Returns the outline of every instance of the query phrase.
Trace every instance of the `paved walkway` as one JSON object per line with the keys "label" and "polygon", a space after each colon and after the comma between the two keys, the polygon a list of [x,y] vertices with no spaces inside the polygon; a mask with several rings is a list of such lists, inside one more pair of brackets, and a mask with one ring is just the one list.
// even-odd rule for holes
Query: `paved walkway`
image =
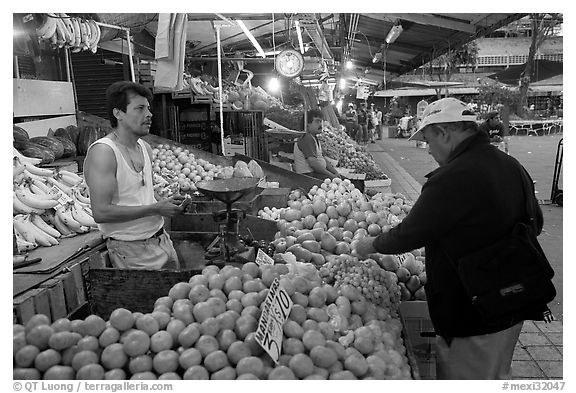
{"label": "paved walkway", "polygon": [[[515,349],[512,365],[512,378],[517,379],[563,379],[563,325],[561,321],[554,321],[550,323],[526,321],[524,325]],[[386,152],[383,143],[377,141],[377,143],[367,145],[368,149],[375,160],[381,168],[392,180],[391,188],[393,193],[399,192],[405,195],[410,200],[415,201],[420,194],[421,186],[399,163]]]}

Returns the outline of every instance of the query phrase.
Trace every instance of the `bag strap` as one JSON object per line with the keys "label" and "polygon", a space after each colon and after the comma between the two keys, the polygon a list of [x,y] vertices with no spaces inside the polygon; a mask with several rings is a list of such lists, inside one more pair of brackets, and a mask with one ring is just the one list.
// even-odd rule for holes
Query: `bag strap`
{"label": "bag strap", "polygon": [[527,222],[533,229],[535,234],[538,235],[539,233],[539,224],[537,220],[537,213],[539,208],[538,203],[534,195],[535,195],[534,185],[529,176],[524,168],[520,166],[520,174],[522,181],[522,187],[524,192],[525,198],[525,202],[526,218]]}

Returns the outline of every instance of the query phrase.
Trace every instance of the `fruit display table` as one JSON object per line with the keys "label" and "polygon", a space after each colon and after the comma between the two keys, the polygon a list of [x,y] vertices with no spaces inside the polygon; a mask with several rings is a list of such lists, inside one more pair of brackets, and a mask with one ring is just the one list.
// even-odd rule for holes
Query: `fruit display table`
{"label": "fruit display table", "polygon": [[41,313],[47,315],[53,320],[67,316],[73,313],[87,302],[87,294],[83,276],[87,271],[90,262],[101,258],[101,253],[106,251],[105,243],[99,231],[94,231],[63,240],[58,246],[36,248],[29,253],[29,259],[40,257],[42,262],[15,270],[13,274],[13,323],[24,323],[35,314]]}

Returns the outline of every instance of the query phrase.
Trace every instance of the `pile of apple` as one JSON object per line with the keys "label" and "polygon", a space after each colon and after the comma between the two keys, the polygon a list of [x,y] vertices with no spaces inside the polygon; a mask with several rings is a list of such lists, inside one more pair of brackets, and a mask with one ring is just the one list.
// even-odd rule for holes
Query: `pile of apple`
{"label": "pile of apple", "polygon": [[180,146],[167,144],[159,144],[152,147],[152,151],[154,188],[161,196],[168,197],[176,193],[184,194],[193,192],[197,190],[196,183],[203,180],[224,179],[228,179],[234,177],[253,177],[262,178],[264,175],[261,167],[253,160],[247,164],[239,159],[234,166],[225,166],[213,164],[206,160],[197,157],[187,149]]}
{"label": "pile of apple", "polygon": [[[272,243],[276,253],[292,252],[300,261],[311,262],[318,267],[322,266],[330,255],[343,255],[358,256],[355,249],[358,239],[365,236],[376,236],[398,225],[411,210],[412,204],[400,193],[378,193],[368,200],[349,180],[326,179],[320,187],[314,185],[308,193],[298,189],[290,192],[287,208],[264,208],[257,214],[262,218],[278,221],[278,230]],[[423,286],[427,280],[424,270],[424,250],[415,250],[408,254],[396,255],[374,254],[370,256],[383,268],[397,275],[402,300],[425,300]]]}
{"label": "pile of apple", "polygon": [[[175,284],[166,296],[158,298],[150,312],[145,314],[120,308],[113,311],[107,321],[93,314],[82,320],[60,319],[51,323],[47,316],[39,314],[34,316],[26,324],[13,326],[13,379],[46,379],[165,380],[304,379],[409,379],[411,374],[401,334],[402,324],[385,309],[367,301],[361,292],[348,284],[336,288],[307,275],[299,262],[261,266],[250,262],[241,267],[226,266],[220,269],[212,264],[188,281]],[[256,341],[256,332],[269,289],[276,279],[292,300],[293,306],[282,328],[281,356],[277,365]]]}
{"label": "pile of apple", "polygon": [[372,180],[389,179],[376,163],[364,147],[360,146],[350,138],[348,134],[342,129],[336,129],[329,126],[325,126],[322,133],[317,136],[321,144],[323,152],[327,157],[338,160],[338,167],[352,169],[357,173],[366,173],[366,180]]}

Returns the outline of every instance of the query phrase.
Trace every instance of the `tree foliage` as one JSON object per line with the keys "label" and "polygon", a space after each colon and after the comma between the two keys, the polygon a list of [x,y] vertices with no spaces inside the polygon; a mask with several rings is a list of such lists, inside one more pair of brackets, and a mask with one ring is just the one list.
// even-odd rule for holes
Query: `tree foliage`
{"label": "tree foliage", "polygon": [[530,15],[531,21],[532,39],[525,68],[519,81],[519,86],[520,94],[519,101],[516,107],[516,113],[520,115],[524,113],[527,106],[527,95],[533,72],[534,64],[536,53],[541,44],[549,37],[552,35],[555,27],[563,22],[563,14],[541,14],[535,13]]}
{"label": "tree foliage", "polygon": [[[434,58],[424,66],[425,70],[430,76],[432,80],[436,79],[439,81],[449,82],[453,73],[458,67],[465,66],[475,66],[478,53],[478,47],[475,41],[473,41],[454,49],[449,50],[447,53]],[[436,89],[436,92],[439,99],[441,98],[441,89]],[[448,89],[446,89],[446,96],[448,93]]]}
{"label": "tree foliage", "polygon": [[516,108],[520,99],[520,92],[516,89],[511,89],[507,87],[496,85],[481,85],[478,89],[478,94],[477,99],[480,104],[486,104],[494,107],[500,104],[504,105],[513,110]]}

